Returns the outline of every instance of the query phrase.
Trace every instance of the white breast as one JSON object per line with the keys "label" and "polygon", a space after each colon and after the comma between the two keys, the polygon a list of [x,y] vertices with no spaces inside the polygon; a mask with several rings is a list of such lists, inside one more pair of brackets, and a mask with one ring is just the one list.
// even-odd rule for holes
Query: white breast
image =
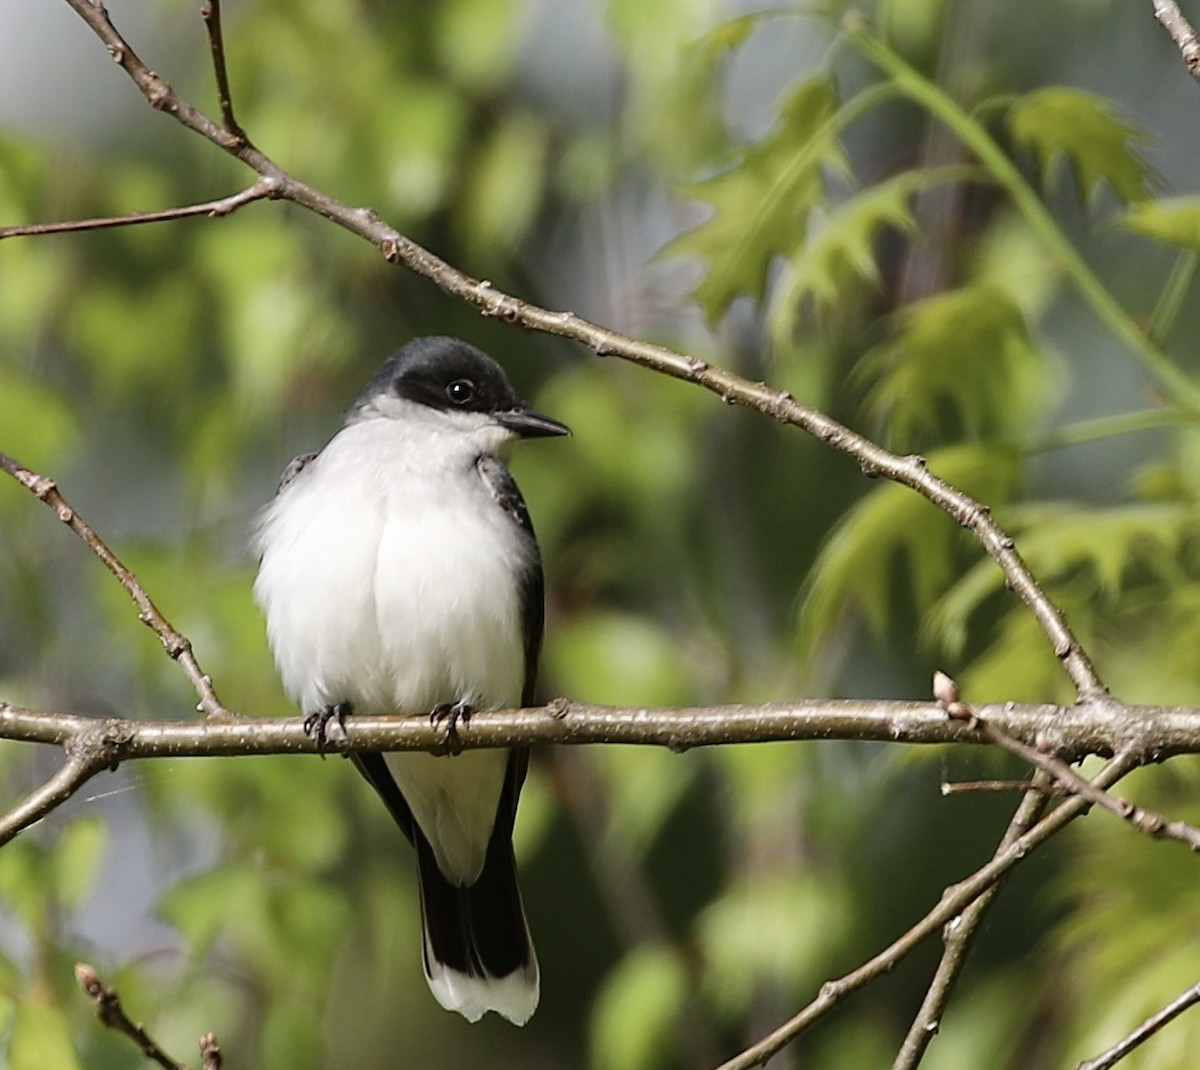
{"label": "white breast", "polygon": [[[255,538],[262,560],[255,587],[284,687],[306,714],[347,700],[359,714],[402,712],[426,715],[438,704],[465,701],[478,710],[520,705],[524,674],[524,645],[517,579],[534,551],[521,530],[494,501],[473,464],[480,452],[497,448],[502,430],[482,425],[474,437],[438,421],[441,415],[414,405],[409,419],[367,419],[344,428],[264,512]],[[469,882],[479,872],[503,780],[506,752],[474,752],[451,760],[422,755],[391,755],[388,763],[448,876]]]}

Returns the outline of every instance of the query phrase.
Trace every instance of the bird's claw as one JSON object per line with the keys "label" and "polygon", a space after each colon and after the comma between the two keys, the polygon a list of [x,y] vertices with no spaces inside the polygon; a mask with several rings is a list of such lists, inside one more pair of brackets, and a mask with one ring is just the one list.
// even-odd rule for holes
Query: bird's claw
{"label": "bird's claw", "polygon": [[303,726],[305,734],[314,738],[318,752],[324,759],[328,738],[327,730],[330,721],[335,721],[344,734],[345,728],[345,718],[351,711],[350,703],[339,703],[308,714],[304,717]]}
{"label": "bird's claw", "polygon": [[430,714],[430,720],[431,724],[439,725],[444,723],[446,727],[446,742],[448,754],[454,755],[461,753],[462,747],[459,741],[457,727],[460,720],[464,725],[468,724],[473,710],[469,702],[462,700],[452,703],[441,703],[434,707]]}

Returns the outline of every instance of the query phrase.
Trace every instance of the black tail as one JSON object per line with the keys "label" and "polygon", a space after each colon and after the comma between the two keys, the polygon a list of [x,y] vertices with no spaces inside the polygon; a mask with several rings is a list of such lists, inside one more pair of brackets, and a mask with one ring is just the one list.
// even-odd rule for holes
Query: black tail
{"label": "black tail", "polygon": [[444,1008],[457,1011],[473,1023],[491,1009],[517,1025],[524,1025],[537,1007],[539,992],[539,969],[524,915],[511,840],[517,801],[527,768],[528,752],[521,748],[510,753],[505,782],[482,870],[476,882],[465,887],[449,881],[438,867],[433,850],[415,820],[380,754],[351,754],[351,758],[386,803],[394,818],[416,849],[420,884],[425,974],[434,996]]}
{"label": "black tail", "polygon": [[440,872],[432,851],[419,828],[415,829],[424,931],[424,968],[433,995],[445,1008],[457,1011],[471,1021],[476,1021],[490,1009],[518,1025],[524,1025],[538,1005],[539,973],[522,906],[508,823],[498,816],[479,879],[471,886],[455,886]]}

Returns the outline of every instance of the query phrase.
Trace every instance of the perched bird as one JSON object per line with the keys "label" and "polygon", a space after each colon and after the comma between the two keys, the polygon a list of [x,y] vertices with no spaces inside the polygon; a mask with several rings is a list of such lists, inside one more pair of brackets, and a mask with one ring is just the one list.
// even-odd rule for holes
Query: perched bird
{"label": "perched bird", "polygon": [[[516,438],[569,435],[569,428],[522,403],[500,365],[475,347],[454,338],[434,337],[412,341],[388,358],[345,413],[343,427],[320,452],[293,460],[258,523],[254,541],[261,561],[254,589],[285,690],[306,715],[306,726],[323,741],[326,722],[353,714],[419,713],[456,722],[476,710],[531,705],[544,618],[544,583],[539,550],[525,503],[502,457]],[[529,753],[523,750],[472,750],[449,758],[421,752],[350,755],[417,851],[427,980],[438,1002],[474,1022],[491,1009],[519,1026],[531,1017],[539,997],[539,972],[520,898],[511,835]]]}

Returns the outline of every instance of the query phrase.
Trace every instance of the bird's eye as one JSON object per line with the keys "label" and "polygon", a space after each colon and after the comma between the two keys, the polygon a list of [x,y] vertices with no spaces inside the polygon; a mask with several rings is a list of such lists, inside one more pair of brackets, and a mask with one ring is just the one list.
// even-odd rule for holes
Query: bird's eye
{"label": "bird's eye", "polygon": [[451,402],[456,405],[465,405],[473,400],[476,392],[474,384],[470,380],[461,379],[451,382],[446,388],[446,395]]}

